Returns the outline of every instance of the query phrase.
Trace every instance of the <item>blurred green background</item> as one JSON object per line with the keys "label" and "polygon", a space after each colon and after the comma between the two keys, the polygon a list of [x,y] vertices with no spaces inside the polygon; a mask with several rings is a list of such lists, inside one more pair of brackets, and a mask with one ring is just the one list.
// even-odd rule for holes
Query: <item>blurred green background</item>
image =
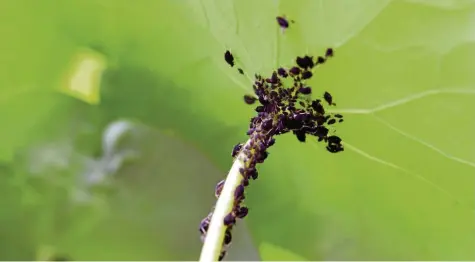
{"label": "blurred green background", "polygon": [[[214,184],[225,176],[232,163],[230,153],[233,145],[246,139],[245,132],[253,110],[242,102],[242,96],[252,90],[249,80],[224,64],[223,54],[226,49],[232,50],[239,64],[248,74],[267,73],[278,65],[289,66],[296,55],[310,54],[319,55],[329,46],[335,49],[336,57],[318,69],[310,83],[316,94],[331,91],[338,106],[332,110],[345,113],[345,122],[338,126],[338,133],[345,141],[346,152],[332,155],[314,141],[303,144],[291,136],[279,136],[267,162],[260,167],[260,178],[247,190],[250,215],[236,227],[229,260],[475,260],[475,141],[473,137],[475,130],[475,1],[466,0],[149,0],[5,0],[0,2],[0,234],[0,260],[46,260],[49,254],[66,254],[75,260],[197,260],[201,246],[197,225],[214,204]],[[274,18],[282,14],[296,21],[284,34],[278,28]]]}

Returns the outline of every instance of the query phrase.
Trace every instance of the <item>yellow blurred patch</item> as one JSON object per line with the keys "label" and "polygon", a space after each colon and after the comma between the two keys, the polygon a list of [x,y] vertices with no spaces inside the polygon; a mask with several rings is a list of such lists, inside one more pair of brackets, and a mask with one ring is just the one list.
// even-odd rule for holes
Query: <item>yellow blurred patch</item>
{"label": "yellow blurred patch", "polygon": [[60,91],[90,104],[99,104],[100,100],[100,88],[102,73],[106,69],[107,65],[105,56],[93,50],[81,50],[74,58],[69,69],[65,75],[60,85]]}

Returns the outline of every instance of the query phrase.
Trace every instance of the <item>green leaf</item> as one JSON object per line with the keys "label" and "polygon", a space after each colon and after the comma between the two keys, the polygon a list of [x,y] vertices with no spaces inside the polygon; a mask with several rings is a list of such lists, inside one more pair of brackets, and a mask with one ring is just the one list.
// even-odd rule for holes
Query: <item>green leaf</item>
{"label": "green leaf", "polygon": [[[471,58],[475,48],[467,33],[474,27],[465,21],[475,12],[474,2],[434,1],[334,1],[258,1],[202,1],[207,27],[215,38],[233,51],[250,74],[258,70],[267,70],[278,64],[288,65],[293,57],[309,52],[318,55],[328,46],[336,48],[336,58],[318,70],[311,83],[319,92],[330,91],[339,105],[335,111],[347,113],[347,120],[337,129],[345,142],[347,150],[342,154],[332,155],[315,143],[300,144],[292,137],[283,137],[278,139],[269,159],[261,169],[260,179],[249,189],[250,229],[257,243],[271,243],[313,260],[389,260],[417,260],[474,259],[471,246],[475,245],[473,197],[475,177],[473,176],[474,142],[470,135],[475,131],[471,121],[474,117],[475,79],[470,69],[475,65]],[[280,34],[275,21],[275,15],[284,15],[296,21],[284,34]],[[276,259],[271,252],[261,251],[262,259]]]}
{"label": "green leaf", "polygon": [[[0,160],[11,161],[15,152],[38,142],[68,135],[73,136],[75,151],[91,155],[98,151],[101,129],[116,118],[130,118],[161,130],[169,130],[205,153],[220,170],[213,172],[210,164],[196,175],[205,158],[191,153],[184,161],[180,158],[189,148],[183,147],[166,157],[166,148],[160,148],[162,155],[145,159],[122,173],[135,176],[119,179],[119,194],[106,197],[110,210],[101,218],[93,208],[76,209],[69,217],[59,217],[67,226],[56,231],[47,227],[55,225],[56,199],[26,208],[17,198],[22,195],[8,186],[2,203],[15,211],[8,221],[18,220],[26,209],[33,216],[18,223],[47,236],[30,236],[27,230],[5,234],[3,243],[15,236],[13,243],[22,243],[22,255],[9,253],[4,257],[27,260],[33,246],[40,247],[52,238],[59,249],[70,252],[76,260],[98,258],[110,260],[121,258],[156,260],[176,259],[189,260],[198,257],[199,246],[197,226],[212,204],[213,185],[231,166],[230,150],[235,143],[246,139],[245,132],[254,111],[242,103],[242,95],[252,91],[250,80],[225,64],[222,53],[229,48],[249,77],[256,73],[268,73],[278,65],[290,65],[295,56],[307,53],[319,55],[329,46],[335,48],[336,56],[318,70],[310,83],[318,96],[327,90],[332,93],[338,106],[332,110],[345,113],[345,122],[336,128],[346,145],[344,153],[331,155],[317,142],[300,143],[290,136],[279,137],[260,173],[259,179],[249,187],[247,201],[251,212],[245,220],[263,260],[282,258],[282,252],[311,260],[472,260],[475,241],[474,210],[474,148],[473,132],[475,79],[471,69],[475,67],[471,19],[475,11],[474,1],[380,1],[375,0],[221,1],[121,1],[51,1],[8,1],[0,12],[0,28],[7,35],[0,45],[1,115],[2,120]],[[100,105],[85,105],[52,90],[62,88],[61,84],[79,50],[93,49],[105,56],[108,65],[102,81]],[[171,164],[161,172],[175,175],[154,177],[155,163],[162,156]],[[279,14],[296,21],[283,34],[274,20]],[[92,126],[94,135],[72,133],[70,125]],[[33,224],[47,217],[44,228],[34,228]],[[181,230],[179,234],[170,229],[178,220]],[[158,141],[150,138],[147,142],[152,148]],[[15,162],[12,169],[25,169]],[[15,95],[23,86],[25,95]],[[51,198],[62,198],[62,194],[52,194]]]}

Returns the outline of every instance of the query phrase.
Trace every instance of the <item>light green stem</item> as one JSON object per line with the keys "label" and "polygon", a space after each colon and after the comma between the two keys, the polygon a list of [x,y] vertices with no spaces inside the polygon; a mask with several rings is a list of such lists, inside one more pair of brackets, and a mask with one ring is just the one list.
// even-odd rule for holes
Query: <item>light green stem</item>
{"label": "light green stem", "polygon": [[218,261],[219,256],[222,248],[225,232],[227,227],[224,224],[224,217],[231,212],[234,204],[234,195],[236,187],[242,183],[243,177],[239,170],[245,167],[245,161],[247,157],[244,153],[244,149],[251,143],[249,139],[241,151],[236,158],[229,172],[220,195],[217,201],[209,226],[202,249],[200,257],[200,262],[207,262]]}

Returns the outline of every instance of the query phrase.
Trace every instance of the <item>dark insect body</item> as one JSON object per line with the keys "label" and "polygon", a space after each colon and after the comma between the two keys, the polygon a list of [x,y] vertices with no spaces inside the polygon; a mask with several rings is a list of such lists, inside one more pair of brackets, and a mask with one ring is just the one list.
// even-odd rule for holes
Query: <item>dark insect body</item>
{"label": "dark insect body", "polygon": [[244,98],[245,103],[249,105],[251,105],[255,103],[257,99],[257,98],[251,95],[245,95]]}
{"label": "dark insect body", "polygon": [[326,59],[320,56],[317,58],[317,64],[321,64],[325,63],[326,60],[324,60]]}
{"label": "dark insect body", "polygon": [[245,217],[246,215],[247,217],[248,212],[248,208],[246,207],[238,207],[235,212],[236,217],[241,219]]}
{"label": "dark insect body", "polygon": [[313,61],[313,57],[309,56],[305,56],[303,57],[297,57],[296,60],[296,64],[303,69],[307,70],[308,69],[312,69],[314,66],[315,65]]}
{"label": "dark insect body", "polygon": [[225,224],[223,225],[229,226],[234,225],[236,221],[236,220],[235,216],[231,213],[229,213],[224,219],[223,223]]}
{"label": "dark insect body", "polygon": [[328,141],[327,150],[332,153],[336,153],[344,150],[341,144],[341,138],[340,138],[337,136],[331,136],[327,139]]}
{"label": "dark insect body", "polygon": [[232,241],[232,235],[230,230],[229,229],[225,231],[224,243],[225,245],[229,245]]}
{"label": "dark insect body", "polygon": [[278,24],[281,28],[283,30],[288,29],[290,25],[290,23],[292,23],[296,23],[294,22],[296,21],[292,20],[291,19],[289,23],[289,20],[283,16],[278,16],[277,15],[276,20]]}
{"label": "dark insect body", "polygon": [[220,195],[224,185],[225,181],[226,180],[222,180],[216,185],[215,190],[215,196],[217,199]]}
{"label": "dark insect body", "polygon": [[230,51],[228,50],[227,50],[224,55],[224,60],[225,58],[226,63],[232,67],[234,67],[235,63],[234,61],[234,57]]}
{"label": "dark insect body", "polygon": [[281,28],[286,29],[289,27],[289,21],[285,18],[281,16],[277,16],[279,17],[276,17],[277,22]]}
{"label": "dark insect body", "polygon": [[301,74],[302,79],[307,80],[305,79],[310,79],[313,75],[311,71],[306,71],[302,72],[302,76]]}
{"label": "dark insect body", "polygon": [[[303,94],[306,95],[311,94],[311,88],[309,87],[300,87],[298,91]],[[302,102],[301,100],[300,102]]]}
{"label": "dark insect body", "polygon": [[327,92],[325,92],[323,97],[328,104],[331,105],[335,105],[335,103],[333,103],[333,98],[331,94]]}
{"label": "dark insect body", "polygon": [[243,145],[240,143],[239,143],[235,145],[232,152],[232,157],[236,157],[237,155],[240,151]]}
{"label": "dark insect body", "polygon": [[241,183],[241,185],[238,185],[235,190],[235,199],[236,201],[240,201],[244,199],[245,198],[244,195],[244,187]]}
{"label": "dark insect body", "polygon": [[239,68],[237,69],[240,74],[244,75],[244,73],[243,69]]}

